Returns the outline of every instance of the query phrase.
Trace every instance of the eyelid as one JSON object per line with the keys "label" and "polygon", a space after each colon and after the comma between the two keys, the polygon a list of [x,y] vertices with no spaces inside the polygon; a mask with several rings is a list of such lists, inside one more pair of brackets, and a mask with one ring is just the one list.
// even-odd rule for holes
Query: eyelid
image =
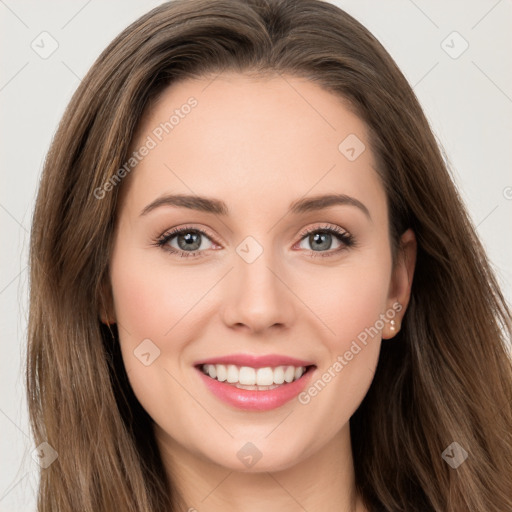
{"label": "eyelid", "polygon": [[168,229],[158,237],[156,239],[152,245],[159,246],[171,253],[187,253],[187,255],[196,255],[197,253],[201,254],[206,252],[206,250],[198,251],[200,250],[192,251],[181,251],[175,248],[166,249],[165,246],[169,241],[184,232],[196,232],[203,236],[207,237],[214,245],[222,245],[216,241],[217,237],[210,232],[207,228],[203,227],[199,228],[191,225],[185,225]]}
{"label": "eyelid", "polygon": [[356,246],[356,241],[354,236],[345,229],[337,225],[325,225],[325,222],[324,225],[311,227],[304,229],[299,235],[299,241],[295,245],[299,244],[309,235],[313,233],[327,233],[333,235],[342,246],[334,250],[322,251],[318,251],[308,250],[311,257],[333,257],[350,248]]}
{"label": "eyelid", "polygon": [[302,239],[304,237],[312,233],[322,231],[326,231],[335,232],[340,235],[345,234],[351,236],[349,232],[340,226],[327,224],[324,223],[322,226],[317,226],[306,228],[300,232],[298,236]]}
{"label": "eyelid", "polygon": [[[313,226],[303,229],[298,235],[299,239],[294,245],[294,247],[302,242],[304,238],[313,233],[320,232],[326,232],[335,236],[343,246],[335,250],[321,251],[306,250],[313,256],[323,256],[327,257],[336,255],[356,244],[354,237],[345,229],[335,224],[332,225],[324,223],[320,226]],[[213,244],[222,245],[215,241],[217,237],[210,232],[208,228],[202,227],[201,228],[190,225],[180,226],[166,230],[163,234],[158,237],[152,245],[158,246],[170,253],[177,255],[190,257],[205,256],[206,250],[184,251],[174,248],[166,248],[167,242],[182,233],[193,231],[207,237]]]}

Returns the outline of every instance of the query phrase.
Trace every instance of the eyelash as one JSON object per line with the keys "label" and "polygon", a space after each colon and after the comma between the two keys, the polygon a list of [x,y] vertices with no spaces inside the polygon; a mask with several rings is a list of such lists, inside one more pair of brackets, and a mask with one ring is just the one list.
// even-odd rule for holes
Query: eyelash
{"label": "eyelash", "polygon": [[[311,257],[330,257],[337,254],[341,251],[345,250],[356,245],[354,237],[344,230],[336,226],[323,226],[306,230],[299,235],[301,241],[310,234],[317,233],[323,233],[332,234],[344,245],[333,251],[311,251]],[[179,255],[182,257],[198,257],[205,256],[205,250],[187,251],[180,251],[165,245],[171,240],[178,235],[192,232],[200,234],[210,239],[215,238],[207,232],[198,228],[188,226],[181,228],[175,228],[159,237],[152,245],[159,247],[172,254]]]}

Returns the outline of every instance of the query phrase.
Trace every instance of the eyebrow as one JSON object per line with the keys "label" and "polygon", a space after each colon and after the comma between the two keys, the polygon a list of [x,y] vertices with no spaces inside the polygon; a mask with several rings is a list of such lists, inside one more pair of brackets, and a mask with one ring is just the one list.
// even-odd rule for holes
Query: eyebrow
{"label": "eyebrow", "polygon": [[[165,195],[156,199],[149,204],[141,211],[140,216],[145,215],[162,206],[169,206],[185,208],[210,213],[217,215],[225,216],[229,216],[229,209],[227,205],[224,201],[202,196],[178,194],[176,195]],[[329,194],[327,195],[321,195],[300,199],[293,202],[289,205],[289,212],[293,214],[299,214],[323,209],[337,205],[344,205],[353,206],[359,209],[371,220],[371,216],[369,210],[362,202],[355,198],[344,194]]]}

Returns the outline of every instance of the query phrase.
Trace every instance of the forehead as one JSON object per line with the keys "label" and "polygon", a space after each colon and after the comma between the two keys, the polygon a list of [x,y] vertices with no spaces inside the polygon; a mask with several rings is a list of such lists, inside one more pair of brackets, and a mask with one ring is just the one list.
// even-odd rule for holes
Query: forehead
{"label": "forehead", "polygon": [[365,198],[384,194],[375,167],[375,160],[368,142],[367,128],[361,119],[351,111],[346,101],[308,80],[285,75],[263,78],[225,73],[217,76],[184,80],[170,85],[145,111],[130,149],[136,152],[145,146],[152,146],[137,163],[124,186],[126,194],[147,202],[162,193],[182,193],[222,197],[227,196],[230,200],[257,200],[259,204],[284,202],[288,205],[293,200],[311,193],[344,193]]}

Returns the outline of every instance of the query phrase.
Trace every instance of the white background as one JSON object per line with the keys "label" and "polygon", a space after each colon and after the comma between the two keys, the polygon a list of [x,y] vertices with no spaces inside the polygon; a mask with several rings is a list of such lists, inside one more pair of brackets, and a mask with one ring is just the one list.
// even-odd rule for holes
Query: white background
{"label": "white background", "polygon": [[[36,1],[0,0],[0,155],[1,159],[0,214],[1,239],[0,308],[1,355],[0,360],[0,511],[18,512],[34,510],[38,468],[30,455],[33,448],[29,432],[24,391],[28,279],[27,254],[31,216],[44,157],[63,111],[83,76],[99,54],[115,36],[132,21],[161,2],[128,0]],[[508,0],[430,0],[401,0],[375,1],[347,0],[334,2],[362,22],[386,47],[414,88],[437,137],[447,154],[455,180],[467,205],[508,299],[512,297],[512,150],[512,70],[510,63],[512,36],[512,2]],[[48,59],[42,59],[30,46],[44,30],[58,42],[58,48]],[[450,57],[440,44],[455,30],[469,43],[468,49],[456,59]],[[452,36],[446,41],[456,52],[462,42]]]}

